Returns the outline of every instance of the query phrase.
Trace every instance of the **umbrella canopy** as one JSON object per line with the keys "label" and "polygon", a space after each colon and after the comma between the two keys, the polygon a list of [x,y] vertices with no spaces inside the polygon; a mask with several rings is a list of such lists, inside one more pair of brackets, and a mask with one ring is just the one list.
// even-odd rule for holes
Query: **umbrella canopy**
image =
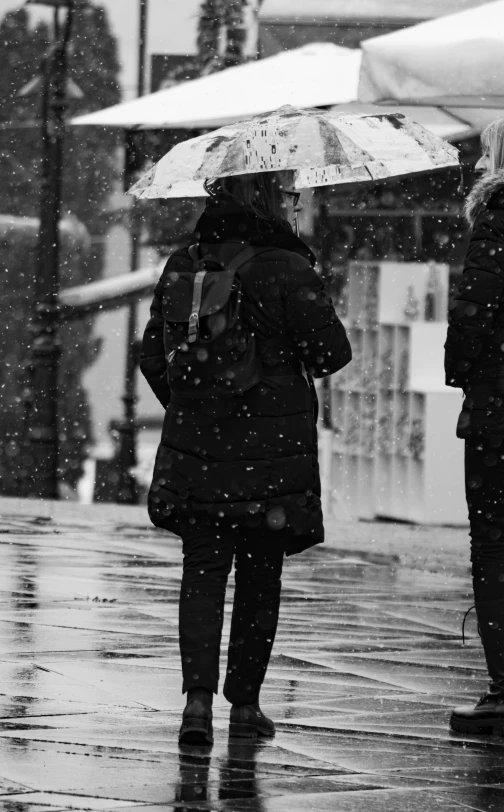
{"label": "umbrella canopy", "polygon": [[[388,113],[401,114],[413,120],[437,136],[449,140],[461,140],[476,134],[480,132],[486,124],[486,119],[491,113],[491,119],[495,118],[495,111],[482,110],[469,108],[453,110],[448,110],[440,107],[401,105],[397,103],[389,105],[368,104],[356,101],[346,104],[341,104],[331,108],[334,112],[373,115]],[[485,122],[481,127],[481,121]]]}
{"label": "umbrella canopy", "polygon": [[458,165],[457,150],[422,127],[399,114],[359,115],[297,109],[287,106],[267,116],[261,116],[231,125],[176,145],[131,188],[130,193],[139,198],[160,198],[204,195],[203,183],[206,179],[266,171],[294,170],[296,189],[318,186],[364,182]]}
{"label": "umbrella canopy", "polygon": [[359,99],[364,102],[399,101],[405,103],[417,103],[455,107],[504,108],[504,0],[498,0],[470,10],[440,18],[389,34],[364,41],[361,46],[363,52],[359,93]]}

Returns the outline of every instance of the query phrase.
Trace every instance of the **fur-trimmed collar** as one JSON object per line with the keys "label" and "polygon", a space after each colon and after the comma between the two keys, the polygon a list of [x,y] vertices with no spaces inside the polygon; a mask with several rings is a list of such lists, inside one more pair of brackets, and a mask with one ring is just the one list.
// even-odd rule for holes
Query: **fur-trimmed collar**
{"label": "fur-trimmed collar", "polygon": [[471,226],[473,226],[477,216],[484,211],[491,197],[498,192],[504,190],[504,169],[502,169],[489,175],[485,175],[474,184],[467,198],[464,208],[464,212],[467,220]]}

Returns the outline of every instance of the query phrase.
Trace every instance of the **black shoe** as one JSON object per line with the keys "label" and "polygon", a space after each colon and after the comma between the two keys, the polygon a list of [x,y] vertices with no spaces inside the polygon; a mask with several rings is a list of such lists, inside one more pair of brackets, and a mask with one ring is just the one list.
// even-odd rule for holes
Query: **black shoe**
{"label": "black shoe", "polygon": [[[476,599],[475,605],[478,622],[478,631],[482,642],[490,680],[490,687],[488,692],[484,694],[475,706],[462,706],[454,709],[450,721],[450,726],[453,731],[463,733],[504,735],[504,599],[489,601],[483,601]],[[480,566],[480,575],[483,580],[484,571]],[[487,577],[491,580],[493,574],[489,573]]]}
{"label": "black shoe", "polygon": [[275,734],[275,726],[272,720],[265,716],[260,709],[258,702],[253,704],[243,705],[233,705],[230,712],[230,719],[229,736],[235,738],[256,739],[258,735],[266,737],[273,737]]}
{"label": "black shoe", "polygon": [[475,706],[463,706],[455,708],[452,713],[450,721],[450,727],[454,732],[493,735],[504,735],[504,689],[492,686],[489,692],[484,694]]}
{"label": "black shoe", "polygon": [[189,691],[188,702],[182,717],[182,723],[179,734],[179,743],[193,745],[206,745],[213,744],[212,705],[212,693],[209,691],[200,695],[198,694],[196,698],[192,698]]}

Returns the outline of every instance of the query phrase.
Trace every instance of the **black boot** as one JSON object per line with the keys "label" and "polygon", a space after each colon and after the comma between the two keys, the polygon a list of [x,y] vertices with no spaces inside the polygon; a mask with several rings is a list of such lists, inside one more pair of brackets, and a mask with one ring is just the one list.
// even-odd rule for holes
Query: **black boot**
{"label": "black boot", "polygon": [[235,738],[256,739],[258,735],[266,737],[273,737],[275,734],[275,726],[272,720],[265,716],[261,710],[257,701],[256,703],[244,705],[233,705],[230,712],[230,719],[229,736]]}
{"label": "black boot", "polygon": [[183,713],[182,723],[179,734],[179,744],[199,745],[213,744],[212,710],[213,694],[211,690],[201,687],[196,687],[188,690],[187,703]]}
{"label": "black boot", "polygon": [[504,600],[497,601],[476,601],[476,609],[480,634],[484,650],[490,681],[489,691],[483,695],[475,707],[471,706],[458,707],[453,710],[449,726],[456,732],[479,734],[495,734],[504,735]]}

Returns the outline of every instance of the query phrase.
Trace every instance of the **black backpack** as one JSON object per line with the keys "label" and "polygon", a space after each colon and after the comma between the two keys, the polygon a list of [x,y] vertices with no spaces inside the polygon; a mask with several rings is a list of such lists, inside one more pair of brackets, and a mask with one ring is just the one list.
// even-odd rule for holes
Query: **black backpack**
{"label": "black backpack", "polygon": [[[242,289],[237,270],[255,257],[270,249],[247,245],[235,255],[231,261],[223,263],[219,258],[219,246],[215,246],[214,253],[201,256],[199,244],[189,247],[189,254],[194,263],[193,271],[172,271],[167,273],[163,295],[164,339],[170,389],[175,394],[185,397],[205,398],[228,397],[239,395],[259,382],[261,375],[261,364],[256,352],[255,338],[243,323],[241,311]],[[221,265],[221,270],[206,270],[209,263]]]}

